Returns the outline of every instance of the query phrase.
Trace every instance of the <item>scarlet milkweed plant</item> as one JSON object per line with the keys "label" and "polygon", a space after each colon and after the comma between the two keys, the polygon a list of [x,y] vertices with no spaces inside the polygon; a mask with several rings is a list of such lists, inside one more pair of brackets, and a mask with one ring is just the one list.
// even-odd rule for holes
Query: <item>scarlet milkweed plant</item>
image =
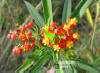
{"label": "scarlet milkweed plant", "polygon": [[[64,8],[63,9],[62,20],[62,24],[60,25],[57,23],[53,21],[52,6],[51,0],[42,0],[43,10],[44,8],[45,21],[37,11],[29,2],[25,1],[26,7],[28,8],[29,12],[31,15],[33,19],[33,21],[31,21],[27,24],[20,28],[20,27],[16,29],[8,34],[8,38],[11,39],[18,41],[17,46],[12,50],[13,54],[18,55],[20,55],[24,53],[25,52],[30,53],[31,50],[33,52],[31,56],[31,57],[28,58],[23,65],[19,67],[16,71],[16,73],[24,73],[27,69],[28,71],[28,73],[39,73],[39,70],[41,70],[45,64],[50,64],[55,67],[55,72],[58,73],[65,73],[63,72],[72,73],[77,73],[77,68],[80,69],[87,70],[85,71],[97,73],[100,72],[94,67],[87,64],[82,61],[78,60],[76,55],[75,54],[75,48],[75,44],[78,43],[79,38],[80,36],[78,33],[78,29],[77,24],[78,26],[78,20],[82,17],[85,12],[86,8],[91,4],[93,0],[81,0],[79,4],[76,7],[72,13],[71,10],[71,0],[65,0]],[[39,31],[33,31],[35,28],[36,25]],[[38,36],[33,35],[36,33]],[[82,13],[81,10],[84,10]],[[51,62],[53,63],[48,63]],[[88,5],[85,5],[86,4]]]}

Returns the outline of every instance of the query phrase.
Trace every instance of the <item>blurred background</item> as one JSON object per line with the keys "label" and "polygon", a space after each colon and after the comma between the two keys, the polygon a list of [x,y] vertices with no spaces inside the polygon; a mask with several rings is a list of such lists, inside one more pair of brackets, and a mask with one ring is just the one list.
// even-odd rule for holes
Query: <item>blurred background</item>
{"label": "blurred background", "polygon": [[[16,43],[17,42],[15,42],[11,40],[7,39],[7,34],[8,34],[10,30],[15,28],[15,24],[19,23],[17,24],[21,25],[24,24],[31,20],[31,17],[25,5],[23,0],[0,0],[0,73],[14,73],[15,70],[27,59],[27,55],[24,55],[16,56],[12,54],[12,50]],[[93,23],[97,25],[95,25],[91,24],[87,19],[87,14],[85,13],[83,17],[79,22],[79,26],[78,24],[79,29],[80,39],[79,44],[77,44],[76,49],[77,47],[77,52],[78,58],[80,58],[88,61],[88,62],[97,64],[98,67],[100,67],[100,14],[98,14],[98,16],[96,20],[95,21],[96,11],[96,3],[93,2],[89,7],[92,18],[93,19]],[[64,2],[64,0],[52,0],[53,9],[54,21],[56,21],[60,23],[62,18],[62,13]],[[39,0],[26,0],[30,2],[31,2],[32,5],[35,6],[38,11],[42,15],[43,15],[43,11],[41,1]],[[76,5],[77,5],[80,0],[73,0],[72,3],[72,11]],[[100,3],[99,6],[100,8]],[[92,46],[92,50],[91,48]],[[99,10],[100,12],[100,9]]]}

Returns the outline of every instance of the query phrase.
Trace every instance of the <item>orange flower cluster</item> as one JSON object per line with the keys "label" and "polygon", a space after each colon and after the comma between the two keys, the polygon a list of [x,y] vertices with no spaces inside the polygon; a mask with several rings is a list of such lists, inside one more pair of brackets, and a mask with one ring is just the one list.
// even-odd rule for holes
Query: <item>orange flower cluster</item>
{"label": "orange flower cluster", "polygon": [[[44,45],[51,47],[52,47],[55,49],[53,50],[59,52],[62,48],[63,50],[67,48],[72,49],[70,48],[74,47],[74,44],[76,41],[77,43],[80,36],[77,31],[77,25],[76,27],[77,21],[77,19],[75,18],[71,18],[73,19],[68,18],[68,22],[64,22],[62,26],[58,26],[56,23],[56,22],[51,23],[50,26],[46,25],[39,31],[41,31],[40,34],[40,39],[39,37],[40,44],[37,45],[44,46],[46,46]],[[12,53],[13,51],[13,54],[15,54],[19,55],[23,52],[21,51],[25,51],[29,52],[30,50],[30,48],[34,48],[36,42],[34,37],[33,36],[32,31],[31,31],[28,29],[34,26],[34,24],[32,21],[30,22],[26,25],[20,29],[17,29],[12,32],[8,34],[8,38],[11,39],[17,40],[18,38],[19,42],[23,42],[18,44],[20,45],[18,46],[17,46],[13,49]]]}
{"label": "orange flower cluster", "polygon": [[50,26],[47,26],[47,25],[42,28],[41,30],[41,34],[43,37],[42,44],[45,45],[55,48],[53,49],[58,52],[61,50],[59,49],[64,49],[69,48],[69,49],[75,46],[74,45],[74,44],[76,41],[77,43],[80,36],[76,30],[77,29],[76,22],[77,24],[77,19],[75,18],[71,18],[73,19],[68,18],[68,22],[65,23],[65,21],[62,26],[57,26],[55,21],[54,23],[53,21],[52,25],[51,23]]}
{"label": "orange flower cluster", "polygon": [[[30,24],[28,24],[24,27],[20,28],[22,29],[17,29],[12,32],[8,34],[8,38],[11,39],[17,40],[17,38],[20,42],[21,40],[23,44],[22,43],[19,47],[15,47],[12,52],[14,53],[12,54],[16,54],[19,55],[23,52],[21,51],[25,51],[29,52],[30,50],[30,48],[34,48],[35,44],[34,45],[35,39],[32,35],[32,31],[28,31],[29,28],[34,26],[34,24],[31,20],[31,22],[28,23]],[[31,42],[31,44],[29,43],[27,42]],[[28,32],[28,33],[27,34],[27,32]]]}

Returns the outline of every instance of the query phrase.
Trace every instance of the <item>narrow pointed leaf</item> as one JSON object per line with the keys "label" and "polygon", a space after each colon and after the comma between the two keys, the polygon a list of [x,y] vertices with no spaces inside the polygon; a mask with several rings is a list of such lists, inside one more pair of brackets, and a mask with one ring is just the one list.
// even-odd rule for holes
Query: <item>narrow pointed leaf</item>
{"label": "narrow pointed leaf", "polygon": [[67,18],[71,16],[71,0],[65,0],[63,11],[62,18],[62,23],[67,21]]}
{"label": "narrow pointed leaf", "polygon": [[45,16],[46,23],[50,24],[53,20],[52,7],[52,5],[51,0],[42,0],[42,3]]}
{"label": "narrow pointed leaf", "polygon": [[86,10],[93,1],[94,0],[81,0],[74,10],[72,14],[72,17],[76,17],[78,20],[82,18]]}
{"label": "narrow pointed leaf", "polygon": [[24,71],[26,71],[29,67],[30,69],[30,67],[34,62],[34,60],[38,58],[41,54],[44,48],[45,47],[42,47],[38,49],[34,51],[34,52],[31,57],[28,57],[31,59],[27,59],[24,63],[24,64],[21,65],[16,71],[16,73],[24,73]]}
{"label": "narrow pointed leaf", "polygon": [[25,1],[25,4],[28,10],[32,17],[34,21],[40,28],[44,26],[42,25],[45,24],[44,20],[37,11],[34,7],[35,6],[32,6],[29,2]]}
{"label": "narrow pointed leaf", "polygon": [[49,53],[48,54],[44,54],[38,62],[33,66],[32,67],[29,72],[30,73],[38,73],[39,69],[40,69],[46,64],[44,63],[48,63],[47,62],[50,58],[51,57]]}
{"label": "narrow pointed leaf", "polygon": [[100,70],[99,70],[94,66],[87,63],[84,61],[76,60],[72,62],[76,63],[78,66],[78,67],[91,73],[99,73],[100,71]]}
{"label": "narrow pointed leaf", "polygon": [[31,66],[34,62],[32,59],[27,59],[24,64],[17,69],[15,73],[24,73],[25,70]]}
{"label": "narrow pointed leaf", "polygon": [[93,45],[96,50],[98,47],[98,42],[96,38],[94,38],[93,41]]}

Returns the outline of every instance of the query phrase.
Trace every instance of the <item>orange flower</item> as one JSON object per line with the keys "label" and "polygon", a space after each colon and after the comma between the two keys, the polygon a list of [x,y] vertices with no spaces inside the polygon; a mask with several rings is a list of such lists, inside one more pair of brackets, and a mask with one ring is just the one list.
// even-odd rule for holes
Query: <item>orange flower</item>
{"label": "orange flower", "polygon": [[76,24],[78,22],[76,18],[72,18],[71,20],[71,24]]}
{"label": "orange flower", "polygon": [[27,44],[23,45],[20,47],[25,51],[29,52],[29,45]]}
{"label": "orange flower", "polygon": [[72,24],[76,24],[78,22],[76,18],[71,18],[73,19],[68,18],[68,23]]}
{"label": "orange flower", "polygon": [[70,25],[71,24],[67,23],[62,24],[64,25],[63,29],[67,31],[69,28],[70,30]]}
{"label": "orange flower", "polygon": [[20,33],[19,36],[20,39],[24,39],[26,36],[26,34],[22,33]]}
{"label": "orange flower", "polygon": [[72,48],[74,45],[73,41],[67,41],[67,46],[68,48]]}

